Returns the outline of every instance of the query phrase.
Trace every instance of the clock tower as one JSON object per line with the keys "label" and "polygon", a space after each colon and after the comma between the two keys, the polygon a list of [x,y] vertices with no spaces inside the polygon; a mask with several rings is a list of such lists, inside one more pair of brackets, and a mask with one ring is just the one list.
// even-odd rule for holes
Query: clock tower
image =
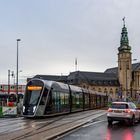
{"label": "clock tower", "polygon": [[129,45],[128,35],[127,28],[125,26],[125,18],[123,18],[123,26],[121,36],[120,43],[120,47],[118,49],[119,53],[118,51],[118,75],[120,86],[122,93],[122,97],[123,95],[125,99],[130,93],[130,90],[132,78],[132,65],[131,61],[132,61],[131,55],[132,55],[131,51],[131,47]]}

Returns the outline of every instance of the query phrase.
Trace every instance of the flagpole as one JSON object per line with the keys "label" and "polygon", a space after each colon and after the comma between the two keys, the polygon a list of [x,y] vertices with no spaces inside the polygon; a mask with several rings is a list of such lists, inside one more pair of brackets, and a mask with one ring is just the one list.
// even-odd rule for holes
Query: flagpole
{"label": "flagpole", "polygon": [[77,58],[75,58],[75,71],[77,71]]}

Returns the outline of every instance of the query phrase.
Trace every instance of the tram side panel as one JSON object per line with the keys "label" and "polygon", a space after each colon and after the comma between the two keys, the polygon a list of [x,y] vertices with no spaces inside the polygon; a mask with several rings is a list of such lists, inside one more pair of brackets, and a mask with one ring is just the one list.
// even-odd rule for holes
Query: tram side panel
{"label": "tram side panel", "polygon": [[70,112],[70,102],[69,97],[70,99],[69,89],[64,89],[61,87],[54,85],[53,85],[48,95],[47,102],[45,110],[44,115],[50,115],[55,114],[53,115],[57,114],[68,113]]}

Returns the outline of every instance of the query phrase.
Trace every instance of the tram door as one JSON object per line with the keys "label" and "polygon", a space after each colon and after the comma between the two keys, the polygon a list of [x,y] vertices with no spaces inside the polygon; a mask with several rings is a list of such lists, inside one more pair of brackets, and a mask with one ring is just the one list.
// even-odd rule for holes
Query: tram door
{"label": "tram door", "polygon": [[53,93],[53,97],[55,108],[55,112],[60,112],[61,105],[60,100],[60,93],[55,91]]}
{"label": "tram door", "polygon": [[44,115],[45,107],[47,99],[48,89],[45,88],[40,100],[37,112],[37,115],[41,116],[39,115]]}

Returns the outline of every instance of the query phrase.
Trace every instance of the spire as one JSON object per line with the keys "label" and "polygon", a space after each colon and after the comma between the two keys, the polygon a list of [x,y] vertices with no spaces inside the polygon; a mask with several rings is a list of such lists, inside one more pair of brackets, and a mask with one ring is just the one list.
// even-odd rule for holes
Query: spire
{"label": "spire", "polygon": [[121,20],[123,20],[123,24],[124,26],[122,27],[125,27],[125,17]]}
{"label": "spire", "polygon": [[126,34],[128,34],[127,29],[125,26],[125,16],[123,19],[123,26],[121,36],[120,44],[121,46],[124,45],[129,45],[128,35]]}
{"label": "spire", "polygon": [[119,49],[118,47],[119,51],[123,51],[127,52],[131,50],[131,47],[129,45],[128,35],[127,28],[125,26],[125,17],[121,20],[123,20],[123,26],[121,36],[120,42],[120,46]]}

